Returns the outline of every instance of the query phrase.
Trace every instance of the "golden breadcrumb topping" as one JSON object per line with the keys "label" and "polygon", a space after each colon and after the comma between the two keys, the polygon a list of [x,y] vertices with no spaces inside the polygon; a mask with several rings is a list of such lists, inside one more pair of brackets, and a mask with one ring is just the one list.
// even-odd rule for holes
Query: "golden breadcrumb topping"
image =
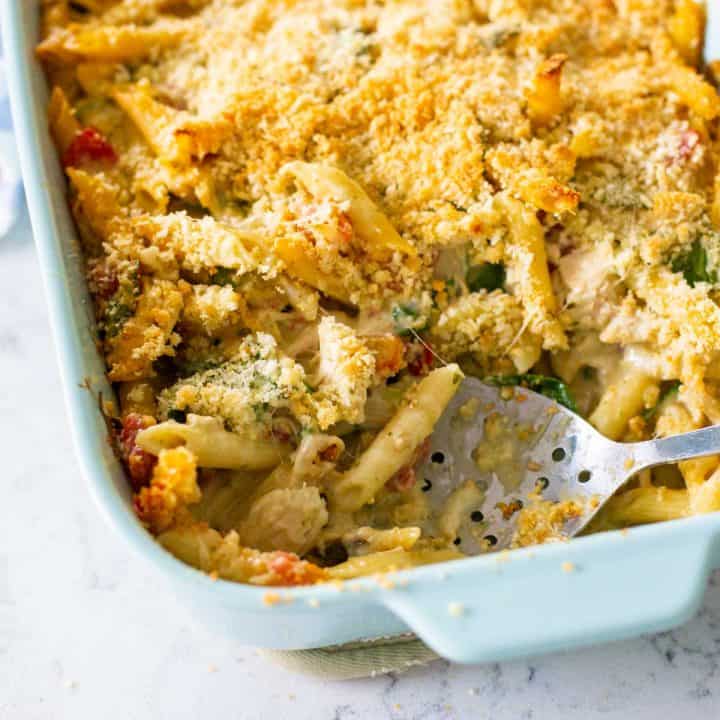
{"label": "golden breadcrumb topping", "polygon": [[[399,421],[404,395],[449,361],[477,377],[502,376],[501,384],[540,387],[580,410],[602,432],[616,440],[642,438],[720,422],[720,98],[713,80],[717,66],[701,66],[705,10],[691,0],[43,0],[39,52],[50,82],[49,123],[68,181],[95,310],[99,344],[122,403],[121,451],[138,485],[137,512],[166,547],[195,566],[231,579],[270,584],[323,580],[326,571],[282,550],[296,552],[324,566],[347,562],[337,577],[379,565],[346,557],[360,550],[351,532],[372,524],[385,559],[413,551],[403,530],[422,526],[422,541],[448,556],[414,471],[426,438],[413,438],[412,463],[399,465],[387,429]],[[607,511],[616,518],[672,497],[666,508],[720,509],[709,483],[713,470],[682,465],[675,475],[657,474],[648,482],[671,486],[672,494],[648,495],[648,484],[629,489],[638,499]],[[225,535],[194,520],[189,509],[205,489],[218,484],[236,522]],[[569,506],[521,516],[520,537],[550,538]],[[342,513],[326,499],[364,468],[366,507]],[[483,436],[477,472],[485,472],[504,450]],[[643,509],[643,521],[666,517]]]}
{"label": "golden breadcrumb topping", "polygon": [[176,449],[161,451],[153,471],[149,486],[142,488],[135,498],[135,505],[139,517],[153,532],[158,533],[172,526],[179,517],[183,515],[187,506],[198,502],[202,497],[197,482],[196,462],[193,454],[181,447]]}
{"label": "golden breadcrumb topping", "polygon": [[319,377],[318,418],[319,425],[323,430],[342,420],[352,423],[361,423],[364,419],[364,410],[367,398],[367,391],[374,380],[376,365],[375,355],[355,332],[350,328],[329,316],[323,318],[318,327],[320,361],[318,372]]}

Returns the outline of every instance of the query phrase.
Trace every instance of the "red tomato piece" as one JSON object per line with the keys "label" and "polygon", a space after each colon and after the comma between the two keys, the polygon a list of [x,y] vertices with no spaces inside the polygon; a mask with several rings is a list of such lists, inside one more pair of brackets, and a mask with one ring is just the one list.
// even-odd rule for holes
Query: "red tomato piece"
{"label": "red tomato piece", "polygon": [[115,151],[112,146],[98,130],[92,127],[88,127],[79,131],[63,155],[63,166],[68,167],[77,167],[86,162],[94,162],[115,163],[118,159]]}
{"label": "red tomato piece", "polygon": [[386,486],[388,490],[399,492],[405,491],[411,489],[416,483],[417,479],[415,471],[413,467],[408,465],[396,472],[395,475],[386,482]]}
{"label": "red tomato piece", "polygon": [[417,377],[426,375],[432,367],[434,362],[434,355],[430,347],[423,345],[419,348],[416,346],[410,346],[412,354],[411,358],[408,362],[408,370],[410,374]]}
{"label": "red tomato piece", "polygon": [[121,446],[122,456],[127,466],[132,487],[137,490],[144,486],[149,484],[154,467],[157,461],[157,457],[141,449],[136,443],[137,434],[154,423],[154,418],[136,413],[129,413],[123,420],[123,425],[119,435],[119,439]]}
{"label": "red tomato piece", "polygon": [[408,464],[399,469],[392,478],[386,482],[386,488],[391,491],[403,492],[410,489],[417,483],[417,475],[415,471],[415,466],[426,460],[430,449],[430,437],[428,437],[416,447]]}
{"label": "red tomato piece", "polygon": [[351,219],[350,218],[347,213],[341,212],[338,217],[338,231],[341,243],[344,246],[349,245],[352,239],[354,231]]}

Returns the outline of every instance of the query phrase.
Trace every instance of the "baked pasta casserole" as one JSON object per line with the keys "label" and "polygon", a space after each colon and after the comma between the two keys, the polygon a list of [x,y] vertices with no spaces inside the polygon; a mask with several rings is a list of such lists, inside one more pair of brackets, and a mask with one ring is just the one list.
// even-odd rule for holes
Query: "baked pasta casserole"
{"label": "baked pasta casserole", "polygon": [[[51,84],[50,125],[67,176],[97,321],[97,335],[119,403],[110,414],[114,441],[128,471],[138,518],[168,551],[214,577],[262,585],[290,585],[336,580],[459,557],[457,523],[476,521],[483,490],[465,485],[434,520],[416,466],[427,451],[427,439],[465,374],[538,388],[574,408],[611,439],[632,440],[668,435],[720,422],[720,102],[710,67],[701,66],[704,8],[690,0],[43,0],[39,52]],[[594,529],[622,527],[720,509],[720,458],[712,457],[644,471],[602,510]]]}

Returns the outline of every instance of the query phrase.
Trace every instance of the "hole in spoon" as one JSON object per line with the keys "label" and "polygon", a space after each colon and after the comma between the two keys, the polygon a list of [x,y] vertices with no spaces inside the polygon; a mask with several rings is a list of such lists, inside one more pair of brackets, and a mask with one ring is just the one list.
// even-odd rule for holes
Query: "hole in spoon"
{"label": "hole in spoon", "polygon": [[549,479],[543,476],[536,479],[536,491],[541,492],[548,488],[549,484]]}
{"label": "hole in spoon", "polygon": [[565,459],[566,455],[566,451],[561,447],[556,447],[552,452],[551,458],[556,462],[559,462]]}
{"label": "hole in spoon", "polygon": [[473,522],[482,522],[484,519],[484,515],[481,511],[477,510],[472,512],[471,511],[470,517]]}
{"label": "hole in spoon", "polygon": [[445,457],[443,453],[439,451],[437,451],[432,454],[431,459],[432,463],[440,464],[444,463]]}
{"label": "hole in spoon", "polygon": [[587,470],[582,470],[578,475],[578,482],[583,483],[585,483],[589,481],[591,477],[591,471]]}
{"label": "hole in spoon", "polygon": [[496,545],[498,541],[497,537],[494,535],[488,535],[484,537],[484,541],[488,544],[487,545],[491,547]]}

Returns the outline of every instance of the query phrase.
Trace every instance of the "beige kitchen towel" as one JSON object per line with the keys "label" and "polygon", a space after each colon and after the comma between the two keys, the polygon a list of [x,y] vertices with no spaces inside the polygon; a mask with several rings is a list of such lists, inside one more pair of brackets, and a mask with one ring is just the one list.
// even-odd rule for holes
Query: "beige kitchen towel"
{"label": "beige kitchen towel", "polygon": [[260,650],[261,654],[270,660],[290,670],[328,680],[346,680],[367,677],[373,677],[391,672],[400,673],[415,667],[422,666],[439,659],[438,655],[412,634],[380,638],[309,650],[282,651],[278,650]]}

